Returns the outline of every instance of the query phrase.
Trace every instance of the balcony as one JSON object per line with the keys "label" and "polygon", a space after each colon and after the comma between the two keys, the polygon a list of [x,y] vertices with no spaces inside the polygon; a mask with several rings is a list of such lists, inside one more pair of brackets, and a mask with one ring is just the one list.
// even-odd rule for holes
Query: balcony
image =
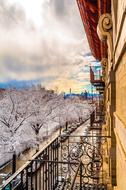
{"label": "balcony", "polygon": [[96,91],[97,90],[102,93],[104,91],[105,85],[104,81],[102,80],[102,76],[98,75],[100,76],[95,75],[95,74],[91,66],[90,68],[90,81],[92,85],[96,87]]}
{"label": "balcony", "polygon": [[[101,133],[101,129],[97,130],[91,130],[93,131],[88,130],[84,135],[73,135],[72,133],[69,135],[66,134],[66,138],[65,141],[60,140],[62,139],[60,135],[55,137],[45,148],[41,150],[30,160],[21,168],[14,174],[8,179],[7,179],[2,188],[2,190],[72,190],[76,189],[81,190],[108,190],[109,178],[109,164],[105,163],[106,155],[106,150],[107,144],[110,138],[111,137],[105,136]],[[95,117],[92,113],[92,126],[95,121]]]}

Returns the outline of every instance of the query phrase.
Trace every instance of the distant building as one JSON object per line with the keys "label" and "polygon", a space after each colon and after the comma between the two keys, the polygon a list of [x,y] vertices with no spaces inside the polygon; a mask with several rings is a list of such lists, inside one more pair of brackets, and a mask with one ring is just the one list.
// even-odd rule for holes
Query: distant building
{"label": "distant building", "polygon": [[4,92],[5,94],[6,89],[2,88],[0,88],[0,101],[4,96]]}
{"label": "distant building", "polygon": [[87,100],[88,96],[88,94],[86,90],[85,89],[84,95],[84,99]]}

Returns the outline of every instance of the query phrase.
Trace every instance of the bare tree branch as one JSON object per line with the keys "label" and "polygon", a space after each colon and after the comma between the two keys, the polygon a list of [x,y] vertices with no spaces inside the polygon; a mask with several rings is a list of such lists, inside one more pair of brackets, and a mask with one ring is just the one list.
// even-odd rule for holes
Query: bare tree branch
{"label": "bare tree branch", "polygon": [[27,117],[23,118],[19,125],[15,128],[14,132],[16,132],[26,119],[28,119],[32,114],[28,115]]}
{"label": "bare tree branch", "polygon": [[14,103],[13,99],[11,95],[11,94],[10,92],[10,97],[9,95],[12,105],[12,107],[10,115],[8,120],[8,124],[10,122],[12,115],[14,111],[15,106]]}

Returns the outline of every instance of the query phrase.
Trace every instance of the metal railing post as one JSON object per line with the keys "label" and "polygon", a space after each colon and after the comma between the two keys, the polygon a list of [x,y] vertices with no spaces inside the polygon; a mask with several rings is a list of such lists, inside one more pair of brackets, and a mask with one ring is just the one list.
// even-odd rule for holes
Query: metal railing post
{"label": "metal railing post", "polygon": [[16,154],[14,150],[12,161],[12,173],[13,175],[16,171]]}
{"label": "metal railing post", "polygon": [[82,190],[82,161],[80,164],[80,190]]}

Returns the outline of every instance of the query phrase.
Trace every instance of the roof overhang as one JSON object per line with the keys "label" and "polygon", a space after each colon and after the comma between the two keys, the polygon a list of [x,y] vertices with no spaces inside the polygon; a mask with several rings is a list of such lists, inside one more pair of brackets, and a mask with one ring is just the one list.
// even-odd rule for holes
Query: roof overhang
{"label": "roof overhang", "polygon": [[107,58],[107,46],[106,42],[101,42],[97,34],[97,27],[99,18],[102,14],[106,13],[110,13],[111,11],[111,1],[105,0],[77,0],[77,2],[79,9],[82,20],[85,30],[89,44],[91,51],[94,57],[100,61],[103,58]]}

